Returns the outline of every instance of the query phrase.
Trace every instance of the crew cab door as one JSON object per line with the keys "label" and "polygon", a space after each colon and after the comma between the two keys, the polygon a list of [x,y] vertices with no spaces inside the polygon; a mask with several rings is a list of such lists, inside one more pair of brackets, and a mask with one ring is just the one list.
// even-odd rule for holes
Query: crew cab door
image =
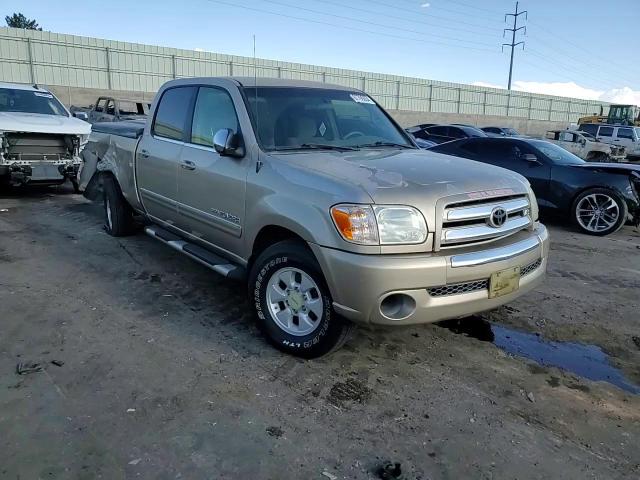
{"label": "crew cab door", "polygon": [[165,89],[159,101],[148,134],[146,130],[138,146],[136,154],[136,174],[139,193],[143,205],[147,213],[156,221],[162,224],[172,226],[176,224],[178,215],[177,205],[178,197],[177,185],[179,164],[184,143],[187,137],[191,106],[197,88],[188,86]]}
{"label": "crew cab door", "polygon": [[630,152],[636,149],[637,145],[635,141],[634,128],[632,127],[617,127],[611,142],[616,145],[625,147],[627,152]]}
{"label": "crew cab door", "polygon": [[[189,138],[181,153],[178,174],[178,188],[180,228],[193,235],[209,243],[232,253],[237,252],[240,245],[245,209],[245,194],[247,171],[249,163],[248,154],[243,159],[219,155],[213,147],[213,137],[218,130],[228,128],[236,132],[240,130],[237,112],[231,93],[224,88],[215,86],[199,86],[194,106]],[[242,101],[238,94],[237,104]]]}

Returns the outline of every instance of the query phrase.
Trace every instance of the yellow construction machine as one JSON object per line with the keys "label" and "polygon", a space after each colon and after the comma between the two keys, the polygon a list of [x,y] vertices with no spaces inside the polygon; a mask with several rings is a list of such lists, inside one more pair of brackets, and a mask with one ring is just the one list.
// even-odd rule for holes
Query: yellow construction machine
{"label": "yellow construction machine", "polygon": [[603,107],[600,105],[600,115],[596,114],[579,118],[578,123],[579,125],[586,124],[600,124],[623,125],[631,125],[640,126],[640,108],[635,105],[610,105],[608,115],[603,115]]}

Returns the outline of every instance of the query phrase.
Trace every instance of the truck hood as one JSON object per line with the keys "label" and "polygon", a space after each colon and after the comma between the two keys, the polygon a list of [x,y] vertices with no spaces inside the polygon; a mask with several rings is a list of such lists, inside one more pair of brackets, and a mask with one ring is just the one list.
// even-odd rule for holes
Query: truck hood
{"label": "truck hood", "polygon": [[513,193],[527,193],[527,180],[515,172],[483,163],[423,150],[405,150],[386,149],[382,150],[362,150],[351,152],[336,152],[330,151],[295,153],[282,153],[277,155],[305,169],[310,169],[320,174],[358,185],[366,191],[375,203],[383,204],[428,205],[435,206],[435,202],[444,197],[475,192],[509,190]]}
{"label": "truck hood", "polygon": [[68,117],[57,115],[51,115],[31,113],[13,112],[0,112],[0,131],[54,134],[88,135],[91,130],[90,124],[74,117]]}

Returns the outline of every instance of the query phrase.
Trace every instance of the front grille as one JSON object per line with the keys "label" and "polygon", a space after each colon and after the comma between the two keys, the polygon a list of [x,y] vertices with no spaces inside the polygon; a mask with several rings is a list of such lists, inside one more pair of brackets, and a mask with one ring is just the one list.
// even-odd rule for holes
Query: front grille
{"label": "front grille", "polygon": [[[450,248],[466,246],[500,239],[531,226],[530,205],[527,195],[511,195],[479,200],[472,200],[467,202],[451,204],[444,208],[440,238],[440,248]],[[500,207],[507,213],[503,224],[499,226],[492,225],[490,220],[493,212]]]}
{"label": "front grille", "polygon": [[489,285],[489,279],[479,280],[446,285],[428,288],[427,290],[430,296],[437,297],[461,294],[481,290],[487,290]]}
{"label": "front grille", "polygon": [[[474,292],[477,291],[488,290],[489,286],[489,279],[483,279],[481,280],[477,280],[457,283],[427,288],[427,291],[431,297],[439,297],[455,295]],[[531,273],[541,266],[542,262],[542,258],[535,261],[522,267],[521,268],[521,278]]]}

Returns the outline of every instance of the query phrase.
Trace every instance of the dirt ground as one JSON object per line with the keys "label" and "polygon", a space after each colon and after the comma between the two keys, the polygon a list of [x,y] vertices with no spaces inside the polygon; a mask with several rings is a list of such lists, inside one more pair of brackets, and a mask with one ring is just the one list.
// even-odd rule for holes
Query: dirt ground
{"label": "dirt ground", "polygon": [[[396,329],[358,329],[341,351],[316,361],[304,361],[281,354],[268,346],[252,323],[243,285],[230,282],[143,234],[118,240],[103,233],[101,207],[65,190],[39,189],[21,193],[0,192],[0,479],[356,479],[379,478],[377,470],[384,461],[400,462],[404,479],[640,479],[640,395],[514,355],[491,343],[435,325]],[[533,293],[502,309],[465,322],[488,329],[502,327],[537,334],[544,340],[581,343],[600,346],[630,385],[640,385],[640,233],[629,226],[609,238],[595,238],[579,234],[558,224],[551,225],[552,251],[547,281]],[[39,362],[45,370],[18,376],[17,363]]]}

